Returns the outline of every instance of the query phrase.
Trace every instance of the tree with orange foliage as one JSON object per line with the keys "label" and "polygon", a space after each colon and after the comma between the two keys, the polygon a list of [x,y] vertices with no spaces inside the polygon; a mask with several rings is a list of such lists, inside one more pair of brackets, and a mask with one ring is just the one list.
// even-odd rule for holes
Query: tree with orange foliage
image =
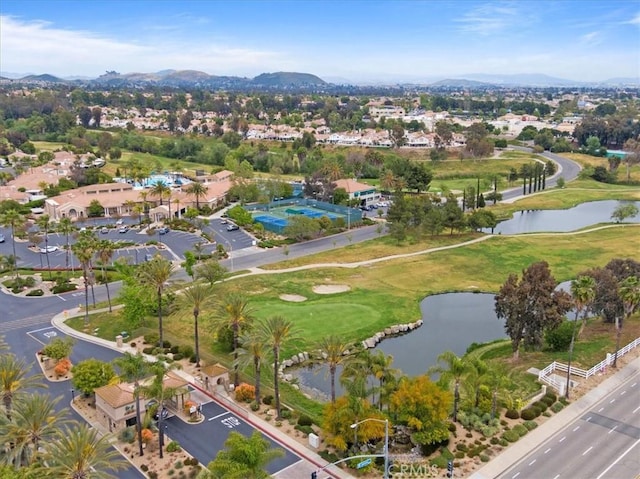
{"label": "tree with orange foliage", "polygon": [[391,408],[397,415],[399,422],[408,426],[414,431],[412,438],[418,443],[422,445],[434,444],[447,439],[449,435],[447,424],[447,419],[453,403],[453,398],[450,392],[442,389],[436,384],[432,382],[428,376],[424,375],[412,378],[402,378],[396,391],[391,397]]}

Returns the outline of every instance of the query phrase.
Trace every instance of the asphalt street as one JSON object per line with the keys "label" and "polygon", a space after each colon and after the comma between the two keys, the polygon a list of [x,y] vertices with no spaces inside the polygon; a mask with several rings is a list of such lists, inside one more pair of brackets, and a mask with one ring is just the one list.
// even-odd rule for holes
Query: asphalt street
{"label": "asphalt street", "polygon": [[638,477],[640,473],[640,372],[636,372],[618,387],[565,427],[559,430],[550,438],[498,477],[501,479],[618,479]]}

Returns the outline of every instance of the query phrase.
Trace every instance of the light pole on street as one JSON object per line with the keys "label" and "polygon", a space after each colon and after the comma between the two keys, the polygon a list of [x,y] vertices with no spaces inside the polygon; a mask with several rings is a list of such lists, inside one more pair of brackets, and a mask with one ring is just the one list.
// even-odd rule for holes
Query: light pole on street
{"label": "light pole on street", "polygon": [[350,425],[351,429],[355,429],[361,424],[368,421],[373,421],[383,423],[385,424],[385,429],[384,454],[384,468],[383,479],[389,479],[389,423],[388,419],[367,418]]}

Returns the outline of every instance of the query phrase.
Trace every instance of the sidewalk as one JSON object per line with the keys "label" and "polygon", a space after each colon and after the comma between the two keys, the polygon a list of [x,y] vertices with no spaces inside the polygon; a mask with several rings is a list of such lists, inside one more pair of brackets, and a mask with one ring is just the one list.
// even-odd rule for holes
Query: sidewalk
{"label": "sidewalk", "polygon": [[470,479],[492,479],[497,477],[518,461],[538,447],[545,441],[559,430],[579,417],[587,411],[597,402],[620,386],[628,378],[640,371],[640,356],[612,376],[564,409],[509,447],[501,454],[470,476]]}
{"label": "sidewalk", "polygon": [[[284,433],[274,425],[264,420],[249,410],[244,410],[241,417],[254,427],[299,456],[302,460],[277,473],[274,477],[281,479],[298,479],[311,476],[311,472],[315,471],[329,464],[314,451],[304,446]],[[64,321],[71,317],[80,316],[85,313],[78,308],[72,308],[54,316],[51,321],[52,325],[59,329],[69,336],[106,347],[123,353],[128,352],[136,355],[137,351],[124,341],[121,347],[117,347],[116,343],[77,331],[67,326]],[[211,400],[226,408],[226,406],[209,393],[203,390],[196,379],[191,375],[181,370],[172,371],[184,379],[201,395],[205,395]],[[318,476],[322,478],[330,476],[336,479],[354,479],[350,474],[335,466],[330,466]],[[91,312],[89,314],[108,311],[108,307]],[[97,424],[90,424],[101,431],[106,430]],[[155,357],[146,355],[147,359],[155,362]]]}

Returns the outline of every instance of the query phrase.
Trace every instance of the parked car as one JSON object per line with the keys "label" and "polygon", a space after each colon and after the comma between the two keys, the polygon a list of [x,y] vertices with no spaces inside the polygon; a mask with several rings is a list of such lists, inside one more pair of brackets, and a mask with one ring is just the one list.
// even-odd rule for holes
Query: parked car
{"label": "parked car", "polygon": [[0,234],[0,243],[4,243],[6,240],[4,235],[2,234]]}
{"label": "parked car", "polygon": [[127,233],[129,229],[126,225],[125,226],[121,226],[118,231],[120,233]]}
{"label": "parked car", "polygon": [[102,235],[103,234],[108,234],[108,230],[109,231],[107,227],[102,227],[100,231]]}
{"label": "parked car", "polygon": [[115,224],[118,226],[123,225],[124,223],[123,219],[118,219]]}
{"label": "parked car", "polygon": [[169,227],[164,226],[159,228],[158,229],[158,233],[161,235],[167,234],[170,230]]}
{"label": "parked car", "polygon": [[40,253],[45,254],[54,252],[58,250],[58,247],[56,246],[48,246],[40,248]]}
{"label": "parked car", "polygon": [[226,229],[228,230],[226,231],[232,231],[239,230],[239,226],[238,226],[234,224],[229,224]]}
{"label": "parked car", "polygon": [[223,218],[222,218],[220,222],[222,224],[226,224],[228,223],[227,219]]}

